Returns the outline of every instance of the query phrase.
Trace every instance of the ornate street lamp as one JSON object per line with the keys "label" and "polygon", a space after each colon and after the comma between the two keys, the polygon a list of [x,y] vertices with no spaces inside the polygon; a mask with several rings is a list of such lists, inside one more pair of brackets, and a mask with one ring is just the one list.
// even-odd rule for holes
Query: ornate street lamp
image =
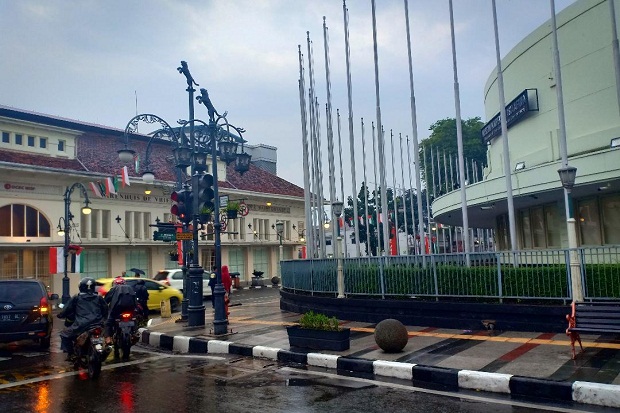
{"label": "ornate street lamp", "polygon": [[571,192],[575,184],[577,168],[567,164],[558,170],[561,182],[564,189],[566,210],[570,269],[571,286],[573,301],[579,302],[583,301],[583,285],[581,277],[581,272],[579,258],[577,251],[578,246],[577,241],[577,228],[576,221],[574,217],[574,213]]}
{"label": "ornate street lamp", "polygon": [[[84,205],[81,209],[81,211],[85,216],[93,212],[89,206],[90,202],[88,197],[87,188],[81,183],[77,182],[66,188],[64,195],[64,217],[59,218],[58,233],[59,236],[64,236],[64,248],[63,252],[64,260],[64,267],[62,285],[63,289],[62,302],[64,305],[70,298],[70,281],[69,281],[67,264],[69,252],[71,221],[73,217],[70,211],[71,197],[73,191],[77,188],[80,190],[84,199]],[[61,222],[64,223],[64,228],[61,226]]]}

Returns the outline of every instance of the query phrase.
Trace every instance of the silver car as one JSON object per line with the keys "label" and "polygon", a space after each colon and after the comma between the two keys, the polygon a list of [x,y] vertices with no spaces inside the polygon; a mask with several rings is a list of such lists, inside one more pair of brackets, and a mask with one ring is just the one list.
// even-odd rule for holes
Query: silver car
{"label": "silver car", "polygon": [[[159,281],[176,289],[183,292],[183,274],[181,269],[170,269],[166,270],[160,270],[156,275],[151,278],[154,280]],[[203,297],[210,297],[212,294],[211,289],[208,284],[210,276],[210,272],[205,271],[203,275]]]}

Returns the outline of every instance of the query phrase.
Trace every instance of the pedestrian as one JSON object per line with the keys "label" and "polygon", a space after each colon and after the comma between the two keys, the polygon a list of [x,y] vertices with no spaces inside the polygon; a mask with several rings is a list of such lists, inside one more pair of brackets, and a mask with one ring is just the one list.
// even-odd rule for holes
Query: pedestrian
{"label": "pedestrian", "polygon": [[143,318],[143,322],[146,322],[148,320],[149,312],[148,305],[149,293],[144,280],[140,278],[140,274],[136,273],[135,277],[139,280],[134,284],[133,288],[135,292],[136,298],[140,312]]}
{"label": "pedestrian", "polygon": [[232,288],[232,280],[229,271],[228,266],[224,265],[221,269],[222,283],[225,290],[225,295],[224,299],[225,307],[225,311],[227,316],[230,314],[228,309],[230,301],[229,295],[230,295]]}

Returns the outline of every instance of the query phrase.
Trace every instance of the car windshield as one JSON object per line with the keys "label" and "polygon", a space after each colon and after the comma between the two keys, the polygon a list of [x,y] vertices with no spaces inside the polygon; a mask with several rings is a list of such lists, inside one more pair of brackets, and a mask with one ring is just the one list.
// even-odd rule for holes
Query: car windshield
{"label": "car windshield", "polygon": [[168,271],[160,271],[152,278],[155,280],[159,281],[167,279]]}
{"label": "car windshield", "polygon": [[41,299],[42,295],[41,287],[37,283],[29,282],[4,282],[0,284],[0,302],[9,302],[15,304],[37,302]]}

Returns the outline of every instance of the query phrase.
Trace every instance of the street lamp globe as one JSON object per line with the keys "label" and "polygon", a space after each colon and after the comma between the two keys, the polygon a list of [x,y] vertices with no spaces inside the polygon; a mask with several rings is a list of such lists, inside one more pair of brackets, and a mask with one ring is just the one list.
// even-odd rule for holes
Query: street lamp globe
{"label": "street lamp globe", "polygon": [[81,210],[84,215],[89,215],[92,211],[92,210],[89,206],[87,202],[85,205]]}
{"label": "street lamp globe", "polygon": [[242,175],[249,170],[250,161],[252,156],[244,152],[243,152],[236,155],[236,163],[235,170],[241,174],[239,175]]}
{"label": "street lamp globe", "polygon": [[129,164],[134,159],[135,151],[134,151],[130,149],[125,146],[126,147],[117,151],[119,158],[120,161],[125,164]]}
{"label": "street lamp globe", "polygon": [[237,143],[230,141],[221,141],[218,145],[219,152],[220,158],[228,164],[235,160],[237,155],[236,153],[237,147]]}
{"label": "street lamp globe", "polygon": [[275,225],[277,234],[281,237],[283,233],[284,228],[284,224],[283,221],[278,220]]}
{"label": "street lamp globe", "polygon": [[558,171],[562,185],[566,190],[570,191],[573,187],[575,183],[577,167],[568,166],[562,167]]}
{"label": "street lamp globe", "polygon": [[153,172],[149,171],[146,171],[142,173],[142,178],[145,183],[150,185],[154,183],[155,176]]}
{"label": "street lamp globe", "polygon": [[343,209],[344,202],[340,201],[337,200],[332,203],[332,209],[334,214],[339,217],[341,216]]}

